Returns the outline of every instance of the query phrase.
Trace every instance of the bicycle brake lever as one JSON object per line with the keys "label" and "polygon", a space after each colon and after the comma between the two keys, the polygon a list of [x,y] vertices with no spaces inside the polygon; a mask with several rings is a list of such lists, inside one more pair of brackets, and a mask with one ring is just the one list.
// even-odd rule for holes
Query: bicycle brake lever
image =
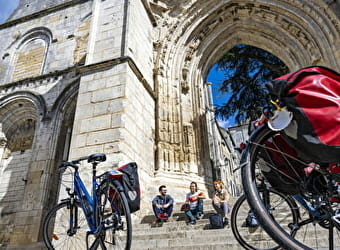
{"label": "bicycle brake lever", "polygon": [[58,170],[58,172],[63,173],[66,171],[67,167],[65,166],[60,166]]}

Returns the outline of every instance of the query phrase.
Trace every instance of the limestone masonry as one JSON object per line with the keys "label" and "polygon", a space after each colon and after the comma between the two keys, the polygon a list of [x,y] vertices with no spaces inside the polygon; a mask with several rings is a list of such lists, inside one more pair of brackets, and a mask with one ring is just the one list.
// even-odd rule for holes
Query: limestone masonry
{"label": "limestone masonry", "polygon": [[[28,246],[37,247],[42,241],[41,231],[42,219],[64,194],[66,184],[56,170],[62,160],[72,159],[98,152],[107,154],[108,160],[99,166],[99,173],[134,160],[138,164],[142,193],[142,210],[133,215],[135,221],[151,211],[150,202],[161,184],[167,185],[169,192],[178,203],[183,202],[191,181],[197,181],[200,189],[211,195],[213,179],[222,179],[231,193],[236,196],[241,192],[239,172],[231,172],[238,164],[239,157],[230,135],[242,134],[242,128],[238,128],[232,132],[218,128],[214,120],[211,84],[205,81],[209,70],[222,54],[238,44],[247,44],[261,48],[277,56],[292,70],[309,65],[323,65],[340,71],[340,0],[208,0],[21,0],[18,7],[0,29],[0,249],[22,249]],[[85,163],[81,167],[81,174],[88,182],[91,169]]]}

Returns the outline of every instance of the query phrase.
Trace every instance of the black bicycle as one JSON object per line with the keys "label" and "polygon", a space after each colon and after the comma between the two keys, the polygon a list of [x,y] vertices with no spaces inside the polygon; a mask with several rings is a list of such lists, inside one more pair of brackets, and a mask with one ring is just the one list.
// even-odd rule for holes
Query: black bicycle
{"label": "black bicycle", "polygon": [[[270,129],[266,123],[253,132],[242,155],[241,162],[243,185],[246,199],[249,203],[251,210],[262,227],[278,244],[278,245],[287,249],[331,249],[340,248],[340,209],[339,178],[339,174],[331,171],[329,167],[334,166],[340,167],[338,163],[332,164],[320,164],[302,161],[290,148],[286,146],[279,133]],[[263,191],[261,187],[262,180],[257,177],[263,177],[268,186],[287,195],[290,195],[298,201],[299,207],[299,219],[288,224],[289,231],[285,222],[283,225],[272,213],[265,199],[263,199]]]}
{"label": "black bicycle", "polygon": [[[48,249],[130,249],[131,245],[132,233],[131,219],[129,207],[122,183],[122,172],[118,170],[114,170],[108,171],[99,176],[96,176],[96,168],[99,163],[106,160],[105,154],[94,154],[69,162],[65,162],[59,167],[63,171],[70,167],[73,171],[73,187],[66,188],[69,198],[63,199],[60,203],[50,210],[45,219],[43,225],[43,239]],[[92,164],[92,191],[91,195],[87,190],[78,172],[80,162],[86,160]]]}
{"label": "black bicycle", "polygon": [[[278,244],[271,238],[261,226],[249,205],[244,194],[238,198],[233,207],[231,214],[231,226],[234,236],[241,246],[246,249],[261,250],[259,249],[274,250],[280,248]],[[291,196],[281,193],[266,185],[263,177],[258,176],[258,178],[262,178],[260,182],[260,186],[258,188],[262,200],[270,214],[281,227],[288,233],[291,233],[294,238],[296,231],[291,231],[289,226],[292,224],[297,224],[299,219],[299,208],[295,201]]]}

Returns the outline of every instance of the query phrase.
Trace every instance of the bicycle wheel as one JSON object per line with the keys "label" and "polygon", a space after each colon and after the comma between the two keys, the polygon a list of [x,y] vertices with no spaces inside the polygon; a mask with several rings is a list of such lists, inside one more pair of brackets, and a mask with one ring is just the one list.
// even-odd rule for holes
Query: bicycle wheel
{"label": "bicycle wheel", "polygon": [[[251,209],[247,202],[245,195],[241,195],[234,205],[231,215],[231,226],[234,236],[241,246],[247,249],[256,249],[254,250],[265,249],[270,250],[278,249],[279,245],[269,236],[257,222],[256,217],[252,217]],[[292,223],[297,223],[298,217],[297,205],[290,197],[273,190],[267,190],[265,195],[270,196],[267,200],[266,205],[269,209],[271,215],[286,231],[290,231],[289,226]],[[263,197],[263,192],[261,192],[261,196]]]}
{"label": "bicycle wheel", "polygon": [[[261,193],[258,189],[258,175],[264,175],[270,172],[275,172],[277,179],[273,181],[267,181],[274,185],[280,182],[287,184],[282,188],[298,189],[304,192],[304,179],[299,177],[298,172],[294,178],[278,170],[278,167],[272,153],[275,152],[276,158],[279,154],[285,165],[289,167],[291,171],[300,171],[297,167],[308,166],[307,162],[303,162],[293,154],[286,152],[285,148],[280,147],[280,145],[275,143],[275,137],[278,133],[270,130],[267,126],[262,126],[253,133],[246,148],[243,153],[241,161],[242,171],[242,179],[245,195],[252,209],[263,227],[270,236],[280,245],[288,249],[330,249],[330,242],[334,241],[336,249],[340,247],[339,231],[336,229],[332,235],[330,230],[319,225],[320,220],[314,217],[300,205],[301,220],[295,225],[291,225],[292,230],[296,231],[295,238],[275,221],[266,207],[266,205],[261,198]],[[318,194],[314,200],[323,199],[322,195]],[[323,219],[321,224],[325,225],[325,219]],[[328,211],[333,209],[328,205]]]}
{"label": "bicycle wheel", "polygon": [[129,209],[127,199],[124,192],[119,190],[112,182],[106,182],[101,188],[100,194],[101,194],[101,206],[100,222],[104,223],[105,227],[105,235],[104,239],[105,245],[108,249],[130,249],[131,245],[132,235],[132,230],[130,210]]}
{"label": "bicycle wheel", "polygon": [[56,206],[49,212],[45,218],[43,225],[43,239],[48,249],[56,249],[60,250],[63,249],[67,250],[72,249],[86,249],[86,234],[89,229],[87,223],[85,216],[79,204],[80,203],[75,202],[72,209],[73,217],[73,221],[72,225],[75,226],[75,231],[72,233],[70,229],[70,203],[67,201],[61,203]]}

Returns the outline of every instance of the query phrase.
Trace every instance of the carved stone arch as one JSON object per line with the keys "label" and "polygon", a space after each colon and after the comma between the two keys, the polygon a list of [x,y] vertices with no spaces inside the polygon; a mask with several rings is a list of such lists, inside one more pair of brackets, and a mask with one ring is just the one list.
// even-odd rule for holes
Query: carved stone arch
{"label": "carved stone arch", "polygon": [[53,38],[50,30],[44,27],[39,27],[30,30],[24,34],[18,42],[13,54],[12,63],[13,67],[10,74],[11,76],[11,80],[15,81],[30,77],[36,76],[42,74],[44,71],[47,53]]}
{"label": "carved stone arch", "polygon": [[[210,50],[229,36],[222,36],[229,31],[229,35],[233,33],[234,37],[238,36],[239,42],[247,43],[253,36],[259,38],[263,41],[257,43],[258,46],[270,52],[274,52],[279,57],[285,57],[288,48],[290,54],[294,53],[299,65],[293,60],[286,58],[285,63],[296,68],[312,64],[320,64],[339,69],[339,63],[335,56],[340,53],[335,45],[339,38],[339,30],[340,24],[339,20],[323,1],[312,1],[301,0],[292,2],[282,1],[263,2],[243,1],[225,1],[210,3],[202,1],[197,1],[182,14],[176,22],[170,24],[167,19],[168,32],[165,37],[160,55],[160,63],[169,67],[162,67],[172,71],[166,73],[173,81],[182,73],[177,67],[183,67],[183,61],[190,61],[196,52],[195,57],[205,59],[207,54],[215,53]],[[271,41],[271,39],[278,41],[277,45],[268,46],[264,41]],[[237,33],[243,33],[242,37]]]}
{"label": "carved stone arch", "polygon": [[40,119],[44,119],[46,115],[46,112],[47,108],[46,103],[44,99],[41,95],[31,92],[27,91],[17,91],[5,96],[5,97],[0,98],[0,109],[1,109],[8,104],[12,102],[23,100],[25,100],[28,102],[32,103],[36,108],[38,116],[40,116]]}
{"label": "carved stone arch", "polygon": [[37,27],[29,30],[24,34],[22,36],[16,47],[16,49],[18,49],[24,45],[24,44],[33,39],[41,38],[41,39],[45,40],[47,44],[50,44],[52,41],[53,37],[52,33],[48,28],[44,27]]}
{"label": "carved stone arch", "polygon": [[56,162],[63,160],[67,160],[70,141],[73,125],[75,112],[78,93],[79,87],[79,78],[72,80],[62,92],[60,93],[52,107],[51,112],[55,118],[56,123],[55,126],[56,133],[55,134],[54,143],[53,143],[56,148],[55,155]]}
{"label": "carved stone arch", "polygon": [[[336,69],[340,68],[337,58],[340,54],[339,48],[336,44],[340,39],[340,21],[324,1],[297,0],[293,1],[250,1],[246,0],[236,1],[208,1],[200,0],[187,2],[175,1],[172,5],[171,1],[159,0],[169,8],[164,8],[164,17],[159,25],[160,29],[160,38],[155,43],[156,80],[159,100],[159,132],[158,151],[167,150],[178,153],[181,159],[185,159],[184,155],[182,146],[175,147],[171,138],[166,136],[167,133],[179,133],[183,139],[183,124],[192,124],[193,130],[193,164],[201,165],[198,150],[202,146],[200,127],[200,116],[204,116],[205,108],[203,83],[210,68],[222,54],[234,46],[241,43],[259,47],[277,56],[292,70],[315,63]],[[159,169],[165,168],[167,159],[162,159],[162,154],[159,154]],[[177,121],[172,117],[178,117]],[[181,164],[186,165],[185,160]]]}
{"label": "carved stone arch", "polygon": [[72,82],[68,84],[68,85],[60,94],[53,105],[51,113],[58,112],[56,113],[64,112],[67,108],[69,105],[71,99],[76,98],[78,93],[79,87],[79,76],[76,80],[72,80]]}
{"label": "carved stone arch", "polygon": [[[213,65],[220,59],[221,53],[218,51],[227,51],[231,49],[238,44],[243,44],[253,46],[262,49],[279,57],[281,61],[285,63],[290,70],[294,70],[299,68],[303,65],[308,65],[311,57],[307,54],[296,53],[290,48],[285,47],[283,41],[270,36],[270,34],[256,31],[252,32],[251,27],[240,27],[237,33],[225,33],[228,35],[222,39],[226,42],[220,44],[216,43],[212,43],[208,46],[202,52],[202,58],[205,58],[205,60],[201,60],[198,58],[196,58],[192,61],[198,60],[198,62],[193,62],[194,66],[202,69],[202,75],[207,76],[208,72]],[[278,46],[282,46],[279,54],[275,49]],[[249,33],[253,34],[250,37]],[[221,38],[215,38],[220,40]],[[286,40],[290,40],[287,37]],[[258,37],[255,39],[256,35]],[[267,38],[271,37],[271,39]]]}
{"label": "carved stone arch", "polygon": [[0,122],[2,126],[2,132],[6,135],[7,141],[7,145],[8,149],[12,152],[17,151],[23,151],[27,149],[31,149],[32,147],[36,129],[39,125],[45,114],[46,110],[46,105],[42,97],[34,94],[30,92],[17,92],[0,99]]}

